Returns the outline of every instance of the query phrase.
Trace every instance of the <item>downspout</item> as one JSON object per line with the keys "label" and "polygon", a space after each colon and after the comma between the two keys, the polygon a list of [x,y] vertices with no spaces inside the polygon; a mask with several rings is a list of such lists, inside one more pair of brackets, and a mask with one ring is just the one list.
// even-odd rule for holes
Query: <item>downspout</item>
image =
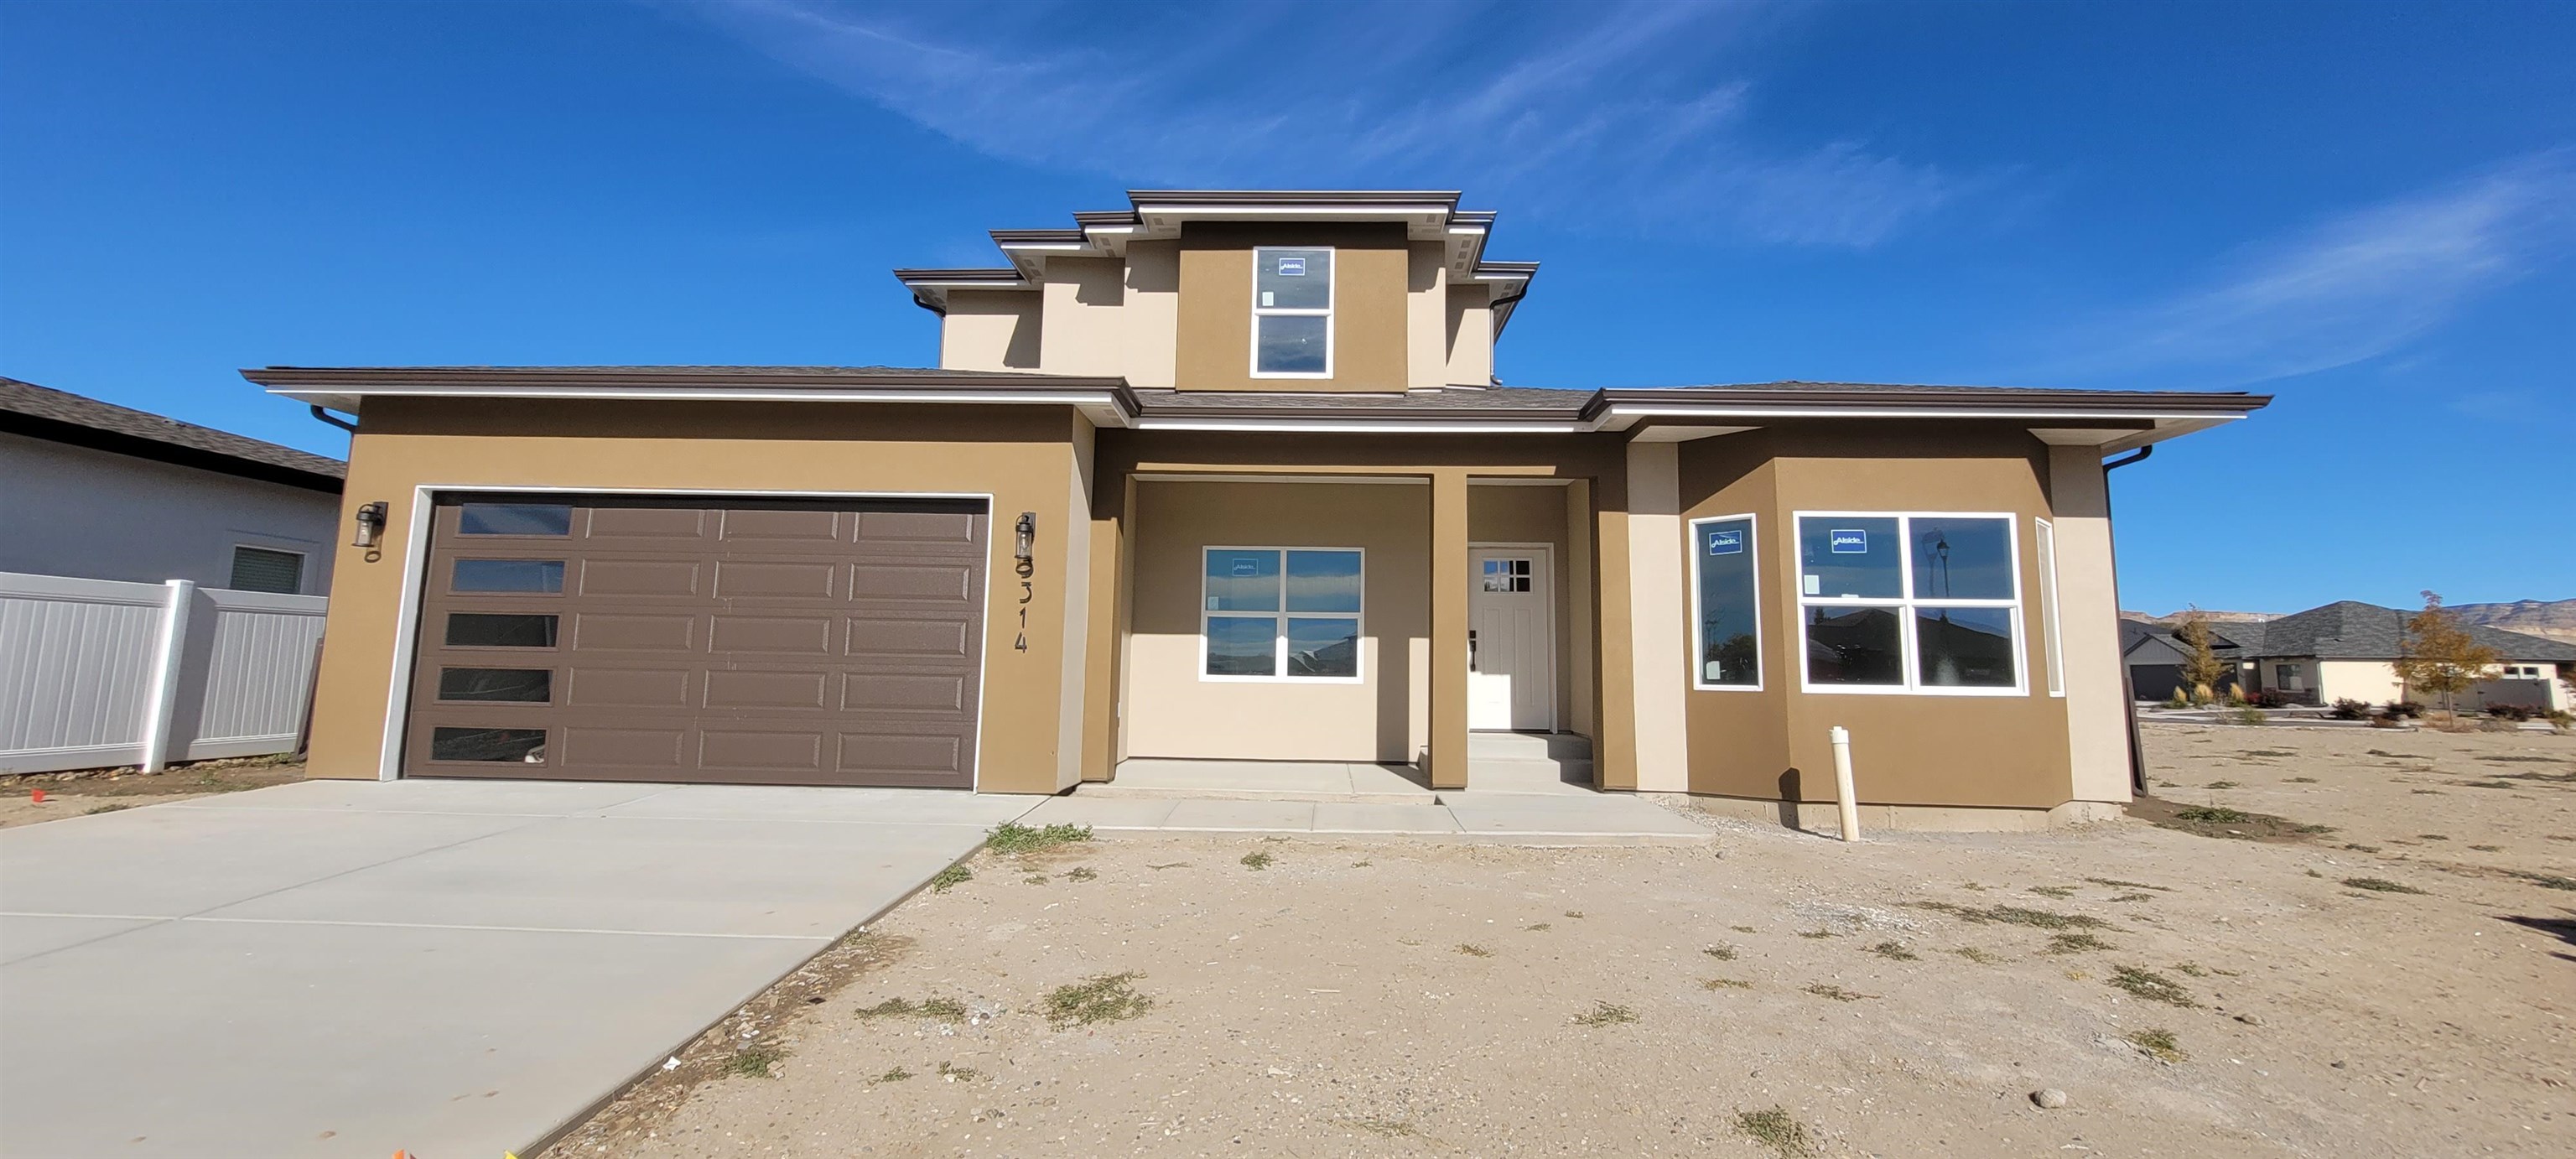
{"label": "downspout", "polygon": [[[1526,297],[1528,293],[1528,283],[1524,281],[1522,290],[1491,301],[1489,305],[1489,311],[1497,311],[1514,304]],[[1503,385],[1498,373],[1489,373],[1489,384],[1496,386]],[[1500,330],[1497,329],[1494,337],[1498,342]]]}
{"label": "downspout", "polygon": [[310,406],[310,412],[315,419],[344,430],[353,436],[358,432],[357,424],[343,420],[330,414],[323,406],[317,404]]}
{"label": "downspout", "polygon": [[[2129,760],[2132,776],[2133,795],[2149,795],[2133,682],[2127,660],[2124,654],[2119,665],[2122,678],[2124,711],[2126,716]],[[2104,499],[2106,528],[2112,525],[2111,494],[2108,477],[2111,470],[2141,462],[2151,457],[2154,447],[2149,443],[2127,457],[2105,462],[2103,466],[2106,474]],[[2113,580],[2115,612],[2119,603],[2116,565],[2115,561]],[[2116,561],[2116,542],[2113,553]]]}

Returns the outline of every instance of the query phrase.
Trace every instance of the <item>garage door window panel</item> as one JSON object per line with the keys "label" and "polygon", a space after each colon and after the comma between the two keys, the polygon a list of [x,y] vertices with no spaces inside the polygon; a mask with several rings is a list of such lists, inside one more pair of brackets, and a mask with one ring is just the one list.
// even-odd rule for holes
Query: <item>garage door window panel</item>
{"label": "garage door window panel", "polygon": [[438,700],[452,702],[495,702],[544,704],[552,701],[552,669],[446,667],[441,669]]}
{"label": "garage door window panel", "polygon": [[564,586],[565,562],[560,560],[470,558],[455,560],[451,572],[450,591],[465,593],[560,594]]}
{"label": "garage door window panel", "polygon": [[436,761],[532,764],[544,764],[547,734],[543,729],[511,728],[439,727],[432,729],[429,758]]}
{"label": "garage door window panel", "polygon": [[573,509],[568,505],[510,503],[468,502],[458,506],[457,534],[464,536],[519,536],[564,537],[572,533]]}
{"label": "garage door window panel", "polygon": [[554,614],[472,613],[447,613],[444,640],[448,647],[489,648],[556,648],[560,616]]}

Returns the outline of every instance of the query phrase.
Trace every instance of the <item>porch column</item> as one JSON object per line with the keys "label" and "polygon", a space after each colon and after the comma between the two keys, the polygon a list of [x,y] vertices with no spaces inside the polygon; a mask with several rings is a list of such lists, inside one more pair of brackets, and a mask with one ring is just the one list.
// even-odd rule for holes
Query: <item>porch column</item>
{"label": "porch column", "polygon": [[1088,534],[1090,547],[1087,622],[1089,642],[1080,684],[1083,709],[1079,779],[1090,782],[1110,781],[1119,757],[1119,707],[1123,694],[1123,665],[1129,605],[1130,547],[1127,523],[1133,508],[1134,480],[1123,475],[1100,482],[1094,493]]}
{"label": "porch column", "polygon": [[1468,477],[1464,471],[1442,470],[1431,475],[1430,584],[1429,731],[1425,770],[1434,789],[1460,789],[1468,786],[1468,742],[1469,580]]}

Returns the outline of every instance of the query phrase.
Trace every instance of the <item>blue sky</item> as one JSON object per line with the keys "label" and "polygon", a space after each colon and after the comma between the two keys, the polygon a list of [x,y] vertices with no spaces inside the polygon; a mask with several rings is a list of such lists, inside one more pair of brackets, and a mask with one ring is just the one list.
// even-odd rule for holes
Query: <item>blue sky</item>
{"label": "blue sky", "polygon": [[239,381],[235,368],[276,363],[934,363],[935,325],[884,272],[897,265],[988,264],[988,227],[1065,225],[1070,210],[1121,207],[1128,186],[1439,187],[1503,213],[1492,255],[1547,263],[1498,355],[1506,382],[1571,387],[1800,379],[2261,390],[2280,400],[2248,423],[2179,441],[2116,477],[2124,604],[2290,611],[2341,597],[2404,605],[2429,586],[2455,602],[2576,596],[2569,479],[2576,440],[2576,4],[2320,4],[846,5],[819,0],[609,3],[9,3],[0,18],[0,373],[335,455],[338,435]]}

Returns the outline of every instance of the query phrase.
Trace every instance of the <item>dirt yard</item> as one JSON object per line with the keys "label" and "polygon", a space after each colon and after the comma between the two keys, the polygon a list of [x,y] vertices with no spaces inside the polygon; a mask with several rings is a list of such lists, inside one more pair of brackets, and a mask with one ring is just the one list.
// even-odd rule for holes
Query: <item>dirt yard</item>
{"label": "dirt yard", "polygon": [[[89,771],[67,774],[34,774],[0,777],[0,828],[264,787],[303,779],[304,767],[300,761],[281,762],[276,757],[194,762],[151,775],[128,771]],[[47,798],[39,803],[32,798],[35,790],[42,790]]]}
{"label": "dirt yard", "polygon": [[970,879],[917,897],[740,1012],[549,1152],[550,1156],[1627,1155],[2431,1156],[2569,1154],[2576,1116],[2576,736],[2168,726],[2147,734],[2168,828],[2135,818],[2074,834],[1878,837],[1855,847],[1772,828],[1712,820],[1712,847],[1526,849],[1388,842],[1186,838],[1093,841],[1024,857],[977,856]]}

